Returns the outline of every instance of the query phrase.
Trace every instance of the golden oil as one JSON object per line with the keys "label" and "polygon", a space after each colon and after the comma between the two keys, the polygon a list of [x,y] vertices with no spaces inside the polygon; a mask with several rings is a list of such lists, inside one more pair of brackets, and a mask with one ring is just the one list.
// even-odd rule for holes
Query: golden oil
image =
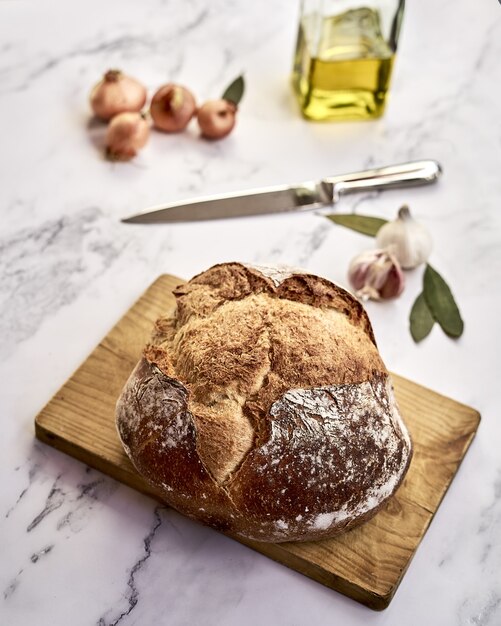
{"label": "golden oil", "polygon": [[346,11],[338,15],[325,17],[316,14],[303,16],[300,24],[294,64],[293,82],[304,117],[315,120],[373,119],[383,115],[388,92],[394,59],[394,52],[382,36],[378,11],[367,8]]}

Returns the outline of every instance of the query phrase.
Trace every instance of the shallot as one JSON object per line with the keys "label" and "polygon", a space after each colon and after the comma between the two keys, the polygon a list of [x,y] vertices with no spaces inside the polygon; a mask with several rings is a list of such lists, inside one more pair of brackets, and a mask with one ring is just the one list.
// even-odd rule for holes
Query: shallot
{"label": "shallot", "polygon": [[235,126],[237,106],[232,101],[222,99],[210,100],[204,103],[197,112],[197,120],[203,137],[210,139],[220,139],[228,135]]}
{"label": "shallot", "polygon": [[90,104],[95,115],[104,120],[109,120],[118,114],[124,112],[139,112],[146,102],[147,94],[145,87],[135,79],[125,74],[118,70],[109,70],[105,74],[102,80],[93,87],[90,96]]}
{"label": "shallot", "polygon": [[150,107],[150,113],[155,127],[160,130],[166,132],[179,132],[184,130],[195,113],[196,109],[196,102],[192,93],[186,88],[180,85],[169,83],[160,88],[154,95]]}
{"label": "shallot", "polygon": [[111,160],[127,161],[133,158],[137,153],[147,142],[149,137],[150,127],[149,123],[145,115],[135,112],[125,112],[114,117],[111,121],[107,129],[106,138],[106,156]]}

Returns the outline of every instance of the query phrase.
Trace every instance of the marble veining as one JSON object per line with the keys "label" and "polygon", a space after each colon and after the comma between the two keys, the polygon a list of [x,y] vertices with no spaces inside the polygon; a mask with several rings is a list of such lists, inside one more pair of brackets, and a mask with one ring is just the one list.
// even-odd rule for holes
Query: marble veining
{"label": "marble veining", "polygon": [[[0,178],[2,217],[0,232],[0,469],[0,624],[128,626],[134,624],[274,625],[383,623],[387,625],[496,626],[501,623],[501,487],[499,397],[499,334],[501,262],[501,129],[498,86],[501,82],[501,5],[494,0],[481,3],[449,0],[408,3],[387,114],[376,123],[312,124],[301,119],[289,83],[299,4],[283,0],[213,0],[153,0],[149,3],[48,0],[43,3],[0,2]],[[379,615],[160,505],[34,439],[33,418],[104,335],[151,282],[164,271],[186,278],[222,261],[299,266],[345,285],[349,259],[374,243],[363,236],[335,226],[318,211],[190,224],[139,226],[122,224],[119,218],[158,204],[195,196],[313,179],[411,159],[436,158],[444,167],[443,179],[433,187],[343,197],[336,208],[391,218],[403,202],[432,230],[435,246],[431,262],[450,282],[465,320],[465,335],[455,343],[437,329],[418,347],[409,336],[406,317],[421,286],[422,271],[407,274],[407,288],[397,301],[367,305],[382,355],[390,369],[479,409],[483,417],[479,432],[409,568],[389,610]],[[219,96],[231,80],[243,72],[247,85],[235,132],[223,142],[202,142],[195,124],[179,136],[153,135],[147,148],[131,164],[108,163],[102,156],[103,127],[89,116],[88,90],[109,67],[120,67],[144,81],[151,93],[160,84],[174,79],[192,88],[200,101]]]}
{"label": "marble veining", "polygon": [[116,618],[100,617],[98,621],[98,626],[115,626],[130,615],[136,606],[139,600],[139,590],[136,581],[136,577],[140,572],[147,561],[151,557],[152,551],[152,543],[158,530],[162,524],[162,520],[160,516],[160,507],[156,507],[154,511],[154,522],[150,531],[143,541],[143,545],[144,551],[142,555],[128,570],[129,574],[127,581],[127,590],[124,596],[127,603],[127,608],[119,614]]}
{"label": "marble veining", "polygon": [[110,227],[99,208],[93,207],[84,209],[75,214],[45,221],[37,227],[26,227],[0,241],[0,251],[3,269],[0,291],[0,302],[4,312],[0,320],[0,332],[4,338],[0,348],[0,359],[8,355],[18,342],[27,338],[37,329],[45,317],[52,314],[54,310],[71,302],[77,297],[83,285],[88,284],[117,260],[127,242],[123,240],[110,241],[106,230]]}

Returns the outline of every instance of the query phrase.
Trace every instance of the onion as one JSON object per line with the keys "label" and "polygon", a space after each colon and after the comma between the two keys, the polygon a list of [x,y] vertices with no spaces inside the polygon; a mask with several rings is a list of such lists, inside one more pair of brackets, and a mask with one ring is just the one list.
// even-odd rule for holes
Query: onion
{"label": "onion", "polygon": [[119,114],[112,119],[107,129],[106,138],[106,155],[109,159],[114,160],[126,161],[136,156],[138,150],[144,146],[148,141],[150,129],[148,121],[144,115],[136,112],[127,112]]}
{"label": "onion", "polygon": [[204,103],[197,113],[197,120],[201,130],[202,136],[209,139],[220,139],[226,136],[231,132],[235,125],[237,108],[234,103],[223,99],[218,100],[210,100]]}
{"label": "onion", "polygon": [[104,120],[109,120],[119,113],[126,112],[136,112],[140,111],[146,102],[147,94],[145,87],[135,79],[128,76],[117,70],[109,70],[104,76],[102,80],[94,86],[90,95],[90,104],[95,115]]}
{"label": "onion", "polygon": [[158,129],[167,132],[179,132],[184,130],[195,113],[196,109],[196,102],[192,93],[186,88],[180,85],[170,83],[163,86],[154,94],[150,107],[150,111],[154,126]]}

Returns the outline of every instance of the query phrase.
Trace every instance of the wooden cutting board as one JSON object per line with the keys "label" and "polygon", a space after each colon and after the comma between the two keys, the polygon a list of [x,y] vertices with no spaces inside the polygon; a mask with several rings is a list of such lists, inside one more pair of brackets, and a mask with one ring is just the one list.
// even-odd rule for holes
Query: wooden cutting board
{"label": "wooden cutting board", "polygon": [[[382,609],[388,606],[412,558],[448,488],[476,432],[480,419],[477,411],[400,377],[393,375],[396,396],[414,442],[414,456],[405,481],[391,501],[369,522],[337,538],[320,542],[273,544],[237,540],[270,557],[374,609]],[[172,289],[182,280],[169,275],[162,275],[144,294],[108,334],[35,419],[36,436],[41,440],[126,484],[154,497],[155,493],[136,472],[124,452],[115,430],[114,411],[116,400],[149,337],[154,320],[173,304]]]}

